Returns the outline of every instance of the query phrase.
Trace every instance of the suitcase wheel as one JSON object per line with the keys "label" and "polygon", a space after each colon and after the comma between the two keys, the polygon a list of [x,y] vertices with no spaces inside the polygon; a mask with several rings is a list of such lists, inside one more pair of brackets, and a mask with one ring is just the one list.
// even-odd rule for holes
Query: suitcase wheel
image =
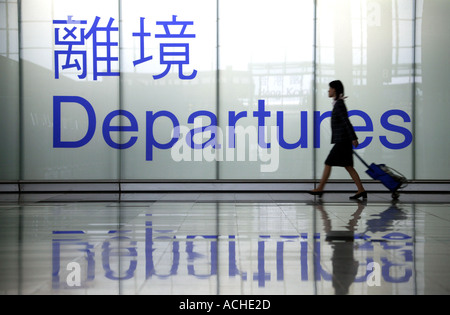
{"label": "suitcase wheel", "polygon": [[397,191],[393,191],[391,195],[393,200],[398,200],[400,195],[401,194]]}

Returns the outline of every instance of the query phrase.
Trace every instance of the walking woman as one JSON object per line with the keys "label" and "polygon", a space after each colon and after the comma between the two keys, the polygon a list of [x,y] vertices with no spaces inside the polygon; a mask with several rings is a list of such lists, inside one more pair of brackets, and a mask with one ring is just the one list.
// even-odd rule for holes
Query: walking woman
{"label": "walking woman", "polygon": [[356,148],[359,144],[353,127],[348,117],[348,114],[346,106],[344,102],[344,87],[341,81],[337,80],[329,83],[329,97],[333,99],[333,108],[331,118],[331,124],[332,134],[331,143],[335,143],[326,160],[323,173],[321,180],[317,188],[309,192],[310,194],[315,195],[322,196],[326,184],[331,173],[332,166],[336,166],[345,167],[358,188],[358,192],[349,199],[367,198],[367,194],[361,182],[359,175],[353,167],[353,146]]}

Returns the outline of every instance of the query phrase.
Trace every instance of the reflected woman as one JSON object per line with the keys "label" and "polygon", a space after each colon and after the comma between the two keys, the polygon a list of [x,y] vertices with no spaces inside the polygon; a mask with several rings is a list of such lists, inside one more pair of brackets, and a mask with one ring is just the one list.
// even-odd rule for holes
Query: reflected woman
{"label": "reflected woman", "polygon": [[344,100],[344,87],[341,81],[337,80],[329,83],[329,89],[328,93],[330,98],[333,98],[333,108],[331,118],[331,124],[332,134],[331,143],[334,143],[334,147],[331,150],[326,160],[322,177],[320,182],[317,188],[309,192],[310,194],[315,195],[322,196],[326,184],[331,173],[332,166],[344,167],[348,172],[355,183],[358,190],[356,194],[349,199],[367,198],[367,194],[361,182],[359,175],[353,167],[353,147],[357,147],[359,145],[355,131],[349,119],[347,109]]}

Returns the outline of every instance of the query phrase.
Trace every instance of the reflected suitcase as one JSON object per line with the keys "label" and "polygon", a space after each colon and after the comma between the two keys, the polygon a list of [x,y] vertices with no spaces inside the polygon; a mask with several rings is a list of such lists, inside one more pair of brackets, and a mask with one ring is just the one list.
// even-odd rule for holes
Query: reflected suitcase
{"label": "reflected suitcase", "polygon": [[399,198],[399,194],[398,190],[405,187],[407,183],[407,179],[401,174],[397,171],[389,167],[384,164],[374,164],[368,165],[354,150],[353,152],[355,155],[367,168],[366,173],[373,179],[381,181],[382,184],[392,192],[391,196],[394,200]]}

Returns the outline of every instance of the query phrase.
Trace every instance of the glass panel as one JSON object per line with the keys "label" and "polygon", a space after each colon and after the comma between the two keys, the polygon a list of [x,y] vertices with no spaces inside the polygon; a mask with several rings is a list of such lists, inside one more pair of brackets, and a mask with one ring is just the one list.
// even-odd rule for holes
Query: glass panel
{"label": "glass panel", "polygon": [[0,1],[0,100],[0,144],[0,180],[19,180],[20,164],[19,106],[20,101],[19,94],[20,87],[18,53],[18,32],[17,1]]}
{"label": "glass panel", "polygon": [[106,145],[101,128],[107,114],[119,108],[119,68],[118,55],[119,27],[118,1],[102,0],[69,2],[60,0],[48,1],[22,1],[21,10],[22,102],[23,179],[118,179],[118,151]]}
{"label": "glass panel", "polygon": [[450,39],[448,35],[450,31],[450,24],[448,20],[448,14],[450,7],[450,1],[442,1],[422,0],[417,3],[417,46],[416,53],[417,63],[416,118],[416,175],[417,179],[450,179],[449,157],[450,153],[450,144],[446,137],[449,131],[448,122],[450,115],[450,96],[448,92],[448,81],[450,70],[448,59],[450,44]]}
{"label": "glass panel", "polygon": [[[317,162],[318,177],[320,177],[322,166],[332,146],[330,142],[331,136],[330,120],[327,115],[332,110],[331,101],[328,97],[328,83],[339,78],[343,82],[347,96],[346,103],[350,118],[359,138],[360,145],[358,151],[368,162],[383,163],[397,170],[410,178],[412,174],[412,99],[413,65],[413,31],[414,21],[412,1],[406,0],[380,1],[340,1],[322,0],[318,2],[317,41],[318,46],[317,59],[317,106],[319,118],[316,122],[319,133],[317,140]],[[348,179],[349,175],[342,167],[332,171],[332,178]],[[364,172],[367,168],[356,159],[355,166],[362,178],[369,178]]]}
{"label": "glass panel", "polygon": [[[220,125],[224,132],[227,143],[227,149],[220,164],[220,179],[295,179],[312,177],[312,109],[313,93],[312,89],[313,73],[314,1],[295,1],[291,0],[271,1],[232,1],[220,1],[220,36]],[[277,144],[277,132],[281,133]]]}
{"label": "glass panel", "polygon": [[[122,2],[121,91],[123,110],[127,111],[136,118],[139,131],[124,137],[123,142],[128,141],[131,136],[137,137],[136,144],[129,148],[122,150],[122,179],[214,179],[216,175],[216,163],[212,145],[213,131],[203,129],[216,123],[216,2],[208,0],[184,1],[162,1],[134,0]],[[179,135],[175,134],[179,125]]]}

